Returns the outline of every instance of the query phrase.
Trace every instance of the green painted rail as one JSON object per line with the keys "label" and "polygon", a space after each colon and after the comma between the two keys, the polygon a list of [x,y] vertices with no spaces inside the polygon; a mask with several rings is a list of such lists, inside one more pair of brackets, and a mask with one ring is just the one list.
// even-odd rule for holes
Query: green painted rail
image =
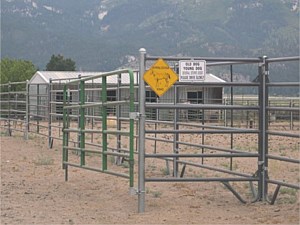
{"label": "green painted rail", "polygon": [[[63,96],[63,146],[62,165],[65,172],[65,180],[68,181],[68,166],[72,166],[113,175],[126,178],[129,178],[129,185],[132,189],[134,185],[134,119],[129,117],[129,130],[121,131],[123,130],[109,130],[107,124],[108,114],[107,106],[118,105],[129,105],[129,115],[135,111],[134,103],[134,80],[133,71],[129,69],[113,71],[97,75],[74,80],[64,85]],[[102,150],[96,151],[92,151],[85,148],[85,134],[93,132],[93,130],[85,129],[85,109],[102,106],[102,127],[100,131],[95,130],[94,133],[102,133]],[[107,77],[114,75],[125,75],[129,76],[129,99],[124,101],[107,101]],[[85,103],[85,85],[87,81],[98,79],[98,78],[102,78],[101,102]],[[121,135],[129,137],[128,153],[130,154],[120,153],[108,152],[108,134],[112,134]],[[127,156],[129,159],[129,174],[124,174],[108,170],[107,155],[122,156]],[[86,165],[85,157],[87,152],[95,152],[101,154],[102,158],[102,168],[97,168]],[[70,96],[68,96],[68,86],[78,84],[79,86],[79,105],[74,105],[70,104]],[[72,109],[79,109],[79,123],[78,128],[70,128],[70,114]],[[75,150],[80,153],[80,163],[78,164],[71,163],[68,159],[69,150]],[[70,147],[69,146],[70,133],[77,133],[79,137],[79,144],[78,148]]]}

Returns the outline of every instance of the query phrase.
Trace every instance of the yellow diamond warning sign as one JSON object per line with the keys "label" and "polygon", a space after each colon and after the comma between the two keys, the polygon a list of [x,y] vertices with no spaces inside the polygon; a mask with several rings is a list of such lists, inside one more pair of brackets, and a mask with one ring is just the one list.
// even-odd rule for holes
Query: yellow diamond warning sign
{"label": "yellow diamond warning sign", "polygon": [[144,76],[144,80],[158,96],[162,96],[178,79],[177,75],[169,66],[164,60],[160,58],[154,63],[150,69],[145,72]]}

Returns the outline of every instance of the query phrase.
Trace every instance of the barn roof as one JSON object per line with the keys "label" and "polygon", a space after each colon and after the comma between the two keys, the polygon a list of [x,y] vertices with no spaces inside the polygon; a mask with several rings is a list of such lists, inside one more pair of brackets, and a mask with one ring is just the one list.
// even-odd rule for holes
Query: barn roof
{"label": "barn roof", "polygon": [[206,74],[204,82],[226,82],[226,81],[212,74]]}
{"label": "barn roof", "polygon": [[[98,75],[104,72],[92,72],[72,71],[37,71],[34,75],[29,82],[31,84],[45,84],[50,83],[50,79],[53,82],[61,82],[63,83],[68,82],[71,80],[77,79],[80,77],[78,76],[85,77]],[[225,82],[225,81],[212,74],[206,74],[205,79],[203,82]],[[118,79],[117,75],[113,75],[115,76],[109,76],[107,79],[107,83],[113,84],[117,84]],[[127,76],[121,76],[122,82],[123,83],[129,83],[129,77]],[[134,80],[136,84],[138,79],[137,73],[136,71],[134,74]],[[96,83],[101,83],[103,79],[97,79],[92,82]],[[91,82],[93,81],[89,81],[87,82]]]}
{"label": "barn roof", "polygon": [[[32,84],[39,84],[46,83],[44,84],[50,83],[50,79],[53,82],[59,82],[63,83],[68,82],[72,80],[77,79],[80,77],[78,76],[84,77],[88,77],[98,75],[103,73],[105,72],[92,72],[72,71],[37,71],[31,79],[29,83]],[[116,75],[112,75],[114,76],[109,76],[107,79],[107,83],[114,84],[116,84],[118,80],[118,76]],[[121,76],[122,82],[123,83],[129,83],[129,77],[127,76]],[[87,83],[93,83],[91,82],[97,83],[101,83],[103,79],[99,78],[92,81],[87,81]],[[138,76],[134,76],[134,79],[136,83],[136,77]]]}
{"label": "barn roof", "polygon": [[50,79],[55,80],[73,79],[77,79],[79,76],[80,75],[84,77],[85,76],[92,76],[100,73],[98,72],[88,72],[70,71],[37,71],[36,76],[40,76],[45,82],[49,82]]}

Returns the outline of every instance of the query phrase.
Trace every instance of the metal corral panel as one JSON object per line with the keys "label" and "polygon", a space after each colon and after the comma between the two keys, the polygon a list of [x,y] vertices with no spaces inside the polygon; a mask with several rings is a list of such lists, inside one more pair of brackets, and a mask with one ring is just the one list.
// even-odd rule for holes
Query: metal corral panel
{"label": "metal corral panel", "polygon": [[48,118],[47,116],[49,112],[47,107],[44,106],[48,106],[48,87],[49,85],[45,83],[41,83],[43,84],[33,84],[29,85],[29,113],[33,119],[44,120]]}
{"label": "metal corral panel", "polygon": [[[55,81],[60,81],[61,83],[65,83],[70,81],[71,80],[77,79],[80,77],[88,77],[98,75],[104,73],[102,72],[91,72],[71,71],[37,71],[34,75],[29,82],[30,84],[43,83],[50,83],[50,80]],[[107,79],[107,83],[113,84],[117,84],[118,80],[118,76],[116,75],[114,76],[109,76]],[[129,77],[126,73],[122,73],[121,78],[121,83],[125,84],[129,84]],[[100,77],[99,79],[91,80],[92,81],[87,81],[87,83],[102,83],[102,79]],[[137,71],[134,74],[134,83],[136,84],[138,81]]]}

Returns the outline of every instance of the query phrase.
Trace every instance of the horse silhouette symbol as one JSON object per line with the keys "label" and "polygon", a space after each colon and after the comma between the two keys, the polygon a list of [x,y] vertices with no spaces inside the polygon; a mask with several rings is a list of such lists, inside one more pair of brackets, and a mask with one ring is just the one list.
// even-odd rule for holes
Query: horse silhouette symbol
{"label": "horse silhouette symbol", "polygon": [[169,86],[170,74],[166,73],[167,72],[161,73],[153,73],[153,72],[152,70],[152,74],[156,82],[156,88],[159,89],[163,89]]}

